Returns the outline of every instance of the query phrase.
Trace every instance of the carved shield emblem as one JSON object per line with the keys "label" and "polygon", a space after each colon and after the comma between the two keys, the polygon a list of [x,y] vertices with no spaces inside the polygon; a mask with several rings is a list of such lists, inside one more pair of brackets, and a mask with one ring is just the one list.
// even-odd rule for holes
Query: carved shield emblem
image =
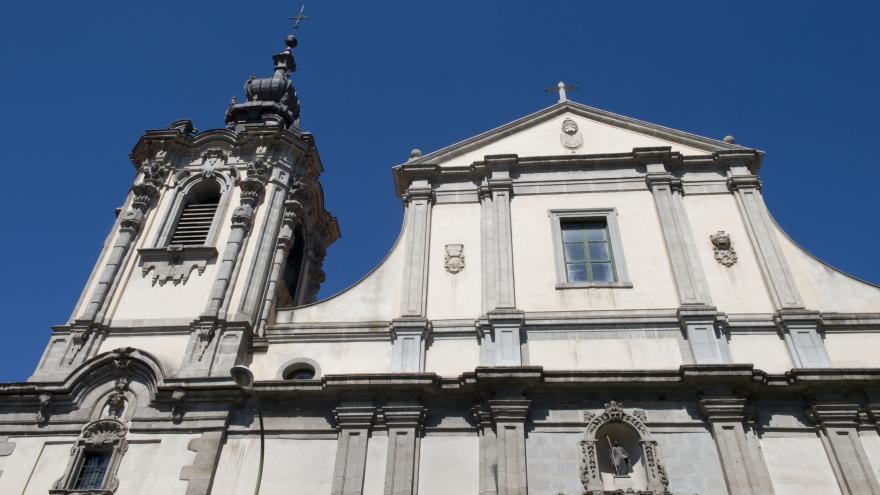
{"label": "carved shield emblem", "polygon": [[465,258],[463,254],[463,244],[447,244],[445,247],[446,252],[445,259],[445,269],[450,273],[455,274],[463,270],[465,266]]}
{"label": "carved shield emblem", "polygon": [[579,148],[583,145],[583,137],[579,130],[577,123],[573,120],[567,117],[562,123],[560,137],[561,143],[566,149],[575,150]]}

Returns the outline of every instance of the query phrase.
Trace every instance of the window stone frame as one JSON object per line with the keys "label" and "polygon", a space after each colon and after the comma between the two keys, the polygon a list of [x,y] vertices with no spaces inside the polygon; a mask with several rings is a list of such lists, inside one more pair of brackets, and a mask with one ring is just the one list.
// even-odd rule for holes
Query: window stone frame
{"label": "window stone frame", "polygon": [[[118,487],[119,482],[116,476],[123,456],[126,452],[128,443],[126,439],[127,429],[123,423],[114,419],[101,419],[85,426],[71,449],[70,459],[64,473],[49,491],[49,495],[112,495]],[[102,450],[109,451],[111,455],[108,467],[103,479],[100,489],[78,489],[74,488],[85,453],[93,450]]]}
{"label": "window stone frame", "polygon": [[[549,210],[548,215],[550,219],[554,250],[554,259],[556,275],[555,289],[599,288],[632,288],[633,286],[628,273],[617,218],[617,208],[560,209]],[[612,258],[615,270],[616,282],[569,282],[566,274],[563,248],[561,222],[568,220],[581,221],[604,221],[607,228]]]}

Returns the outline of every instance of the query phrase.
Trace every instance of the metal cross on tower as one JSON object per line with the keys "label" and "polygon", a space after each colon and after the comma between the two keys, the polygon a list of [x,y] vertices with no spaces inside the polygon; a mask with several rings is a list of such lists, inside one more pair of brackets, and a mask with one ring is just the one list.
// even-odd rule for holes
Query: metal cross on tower
{"label": "metal cross on tower", "polygon": [[554,87],[545,89],[546,92],[558,92],[559,96],[559,102],[567,101],[567,96],[566,91],[573,91],[579,88],[578,86],[572,85],[567,85],[561,81]]}
{"label": "metal cross on tower", "polygon": [[299,28],[302,21],[310,19],[310,18],[304,15],[304,4],[302,4],[299,12],[294,16],[288,18],[294,21],[293,32],[294,36]]}

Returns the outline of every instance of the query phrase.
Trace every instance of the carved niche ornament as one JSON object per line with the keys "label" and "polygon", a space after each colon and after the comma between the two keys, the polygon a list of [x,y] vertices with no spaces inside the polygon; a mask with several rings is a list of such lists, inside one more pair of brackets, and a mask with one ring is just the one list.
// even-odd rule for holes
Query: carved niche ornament
{"label": "carved niche ornament", "polygon": [[567,117],[562,123],[560,137],[561,143],[566,149],[575,150],[579,148],[583,145],[583,137],[579,130],[577,123],[573,120]]}
{"label": "carved niche ornament", "polygon": [[730,267],[737,262],[738,258],[737,254],[732,246],[731,237],[724,231],[718,231],[715,233],[710,235],[710,239],[713,245],[714,251],[714,256],[717,262],[726,267]]}
{"label": "carved niche ornament", "polygon": [[465,258],[463,254],[463,244],[447,244],[445,247],[446,252],[444,265],[446,270],[447,271],[452,274],[457,274],[465,268]]}

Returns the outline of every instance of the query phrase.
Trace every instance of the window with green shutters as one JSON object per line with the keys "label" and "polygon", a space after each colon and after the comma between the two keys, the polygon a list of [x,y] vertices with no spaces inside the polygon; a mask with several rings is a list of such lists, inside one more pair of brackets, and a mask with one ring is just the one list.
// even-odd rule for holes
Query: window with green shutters
{"label": "window with green shutters", "polygon": [[567,220],[561,222],[561,231],[566,274],[568,282],[576,283],[581,282],[613,282],[617,280],[615,270],[612,249],[609,236],[607,222],[600,220]]}

